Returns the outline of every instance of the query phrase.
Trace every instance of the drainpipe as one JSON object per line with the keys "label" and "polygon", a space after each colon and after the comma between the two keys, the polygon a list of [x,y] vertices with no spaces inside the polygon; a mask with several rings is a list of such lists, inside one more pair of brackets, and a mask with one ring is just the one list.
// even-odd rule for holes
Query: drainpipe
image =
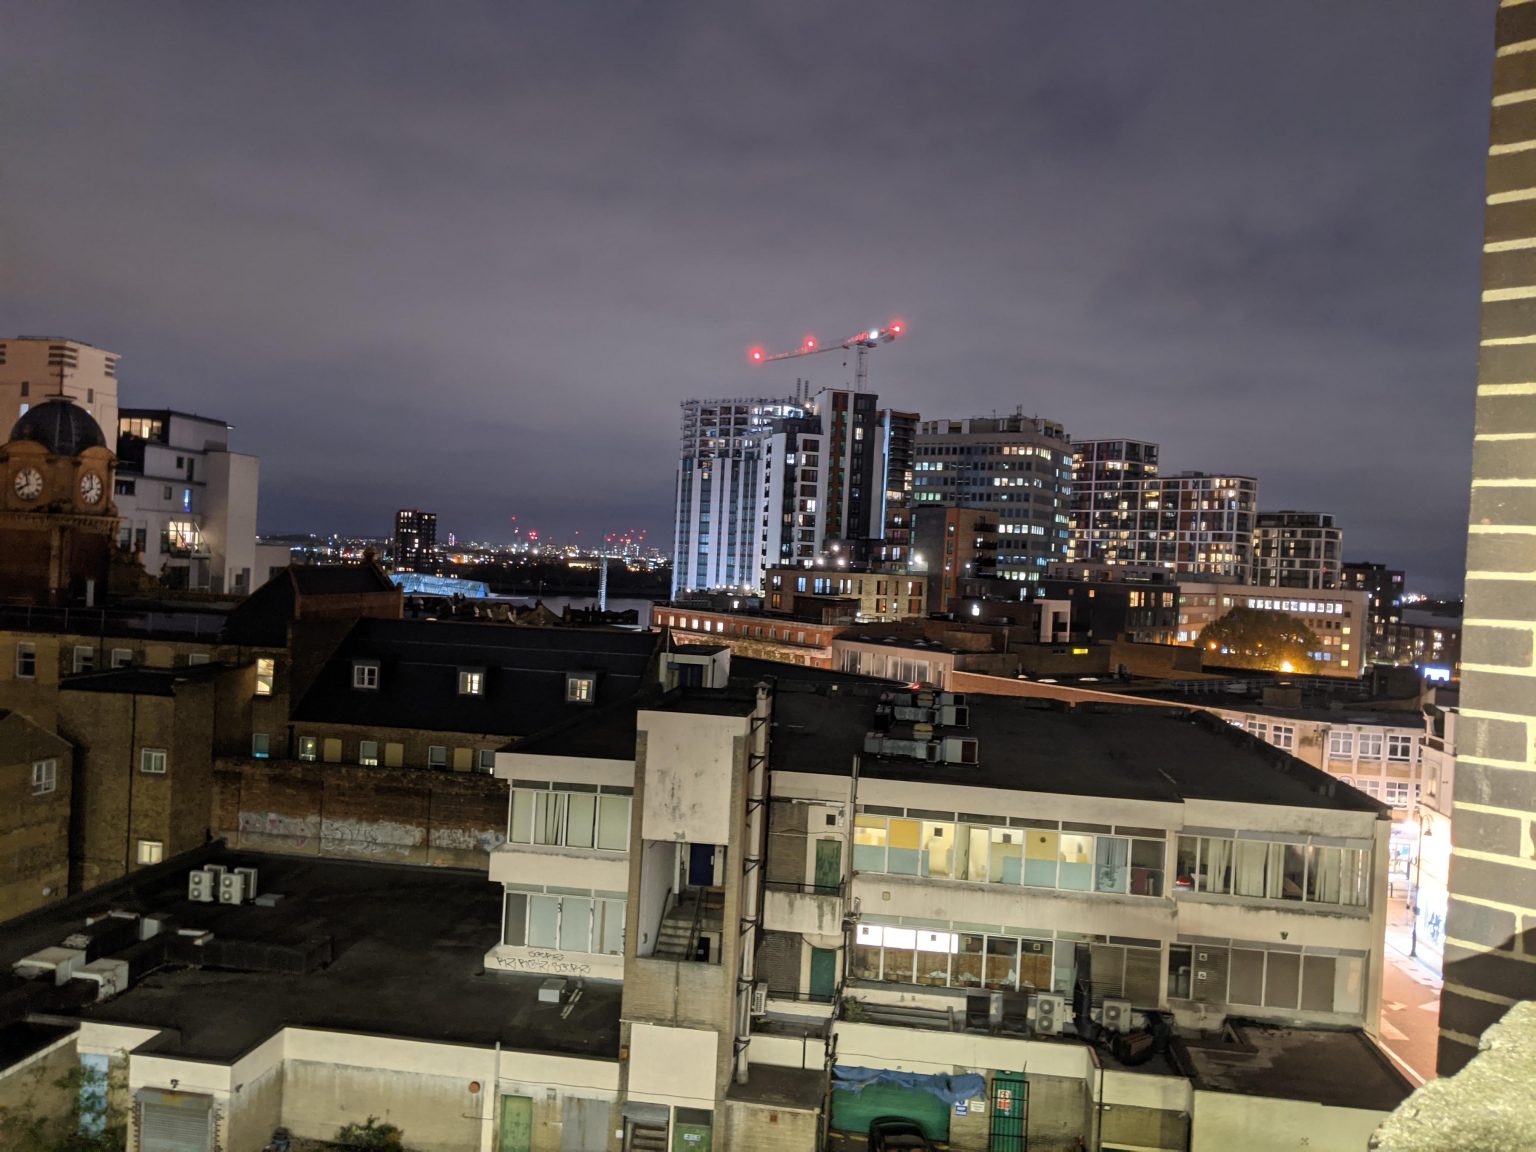
{"label": "drainpipe", "polygon": [[745,1084],[748,1078],[747,1051],[750,1041],[752,991],[755,981],[755,953],[762,912],[762,875],[767,813],[769,730],[772,713],[772,689],[766,684],[759,684],[748,745],[746,854],[740,899],[742,912],[740,940],[741,954],[737,992],[738,1008],[738,1029],[736,1045],[736,1081]]}

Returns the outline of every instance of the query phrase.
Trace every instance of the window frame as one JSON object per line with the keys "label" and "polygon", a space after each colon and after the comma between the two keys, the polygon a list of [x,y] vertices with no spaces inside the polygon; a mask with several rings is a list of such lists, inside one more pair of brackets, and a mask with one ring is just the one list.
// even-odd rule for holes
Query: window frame
{"label": "window frame", "polygon": [[460,696],[484,697],[485,672],[484,668],[459,668],[457,672],[458,692]]}
{"label": "window frame", "polygon": [[253,732],[251,739],[251,758],[256,759],[270,759],[270,734],[263,732]]}
{"label": "window frame", "polygon": [[596,700],[596,673],[580,672],[566,672],[565,702],[584,705],[594,704]]}
{"label": "window frame", "polygon": [[429,769],[439,769],[446,770],[449,764],[448,753],[448,746],[438,745],[429,745],[427,751],[427,765]]}
{"label": "window frame", "polygon": [[255,661],[255,677],[254,696],[270,697],[273,693],[275,682],[275,657],[257,657]]}
{"label": "window frame", "polygon": [[354,661],[352,667],[352,676],[351,681],[353,690],[375,691],[379,689],[380,673],[380,667],[378,661]]}
{"label": "window frame", "polygon": [[136,840],[136,849],[135,858],[138,866],[153,866],[164,862],[164,841],[155,839],[141,839]]}
{"label": "window frame", "polygon": [[360,739],[358,745],[358,765],[378,767],[380,762],[381,742],[376,739]]}
{"label": "window frame", "polygon": [[17,679],[36,679],[37,659],[37,651],[35,642],[19,641],[16,646],[15,661],[15,675]]}
{"label": "window frame", "polygon": [[297,758],[304,762],[318,762],[321,748],[319,736],[298,736]]}
{"label": "window frame", "polygon": [[168,750],[163,748],[141,746],[140,750],[139,767],[141,773],[156,775],[168,775]]}
{"label": "window frame", "polygon": [[90,673],[95,671],[95,663],[96,649],[90,645],[74,645],[72,651],[71,668],[73,674],[77,675]]}
{"label": "window frame", "polygon": [[32,762],[31,795],[36,796],[48,795],[57,791],[58,762],[57,758],[43,758]]}

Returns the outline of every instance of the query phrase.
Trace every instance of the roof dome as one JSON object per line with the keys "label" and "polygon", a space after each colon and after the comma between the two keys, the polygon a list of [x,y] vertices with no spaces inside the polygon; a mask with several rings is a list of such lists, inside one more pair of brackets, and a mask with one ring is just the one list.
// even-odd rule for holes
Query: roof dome
{"label": "roof dome", "polygon": [[77,456],[90,447],[107,447],[106,439],[99,425],[90,414],[66,396],[54,396],[46,399],[30,409],[17,421],[10,434],[10,441],[26,440],[42,444],[52,455]]}

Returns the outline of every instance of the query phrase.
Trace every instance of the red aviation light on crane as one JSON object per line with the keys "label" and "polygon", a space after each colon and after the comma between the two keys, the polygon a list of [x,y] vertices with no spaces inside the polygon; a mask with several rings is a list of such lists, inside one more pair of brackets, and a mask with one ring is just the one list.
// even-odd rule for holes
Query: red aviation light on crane
{"label": "red aviation light on crane", "polygon": [[899,322],[895,322],[890,327],[890,332],[894,335],[900,335],[903,331],[903,324]]}
{"label": "red aviation light on crane", "polygon": [[759,348],[752,348],[749,352],[749,358],[755,363],[759,363],[763,361],[764,357],[763,351]]}
{"label": "red aviation light on crane", "polygon": [[807,351],[811,351],[815,350],[817,346],[817,342],[815,338],[808,335],[803,342],[803,348]]}

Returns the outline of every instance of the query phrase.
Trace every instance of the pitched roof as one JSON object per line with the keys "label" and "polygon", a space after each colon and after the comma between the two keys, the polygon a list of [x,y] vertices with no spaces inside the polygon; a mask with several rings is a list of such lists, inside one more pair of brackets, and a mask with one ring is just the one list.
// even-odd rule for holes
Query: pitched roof
{"label": "pitched roof", "polygon": [[[660,638],[658,634],[627,631],[529,628],[444,621],[362,619],[356,623],[295,708],[294,720],[384,728],[403,728],[523,737],[575,719],[597,717],[593,705],[567,702],[567,672],[592,672],[597,677],[595,703],[598,708],[632,697],[650,683],[651,666]],[[361,661],[378,663],[378,688],[353,688],[353,665]],[[460,694],[458,673],[465,668],[484,672],[481,695]]]}

